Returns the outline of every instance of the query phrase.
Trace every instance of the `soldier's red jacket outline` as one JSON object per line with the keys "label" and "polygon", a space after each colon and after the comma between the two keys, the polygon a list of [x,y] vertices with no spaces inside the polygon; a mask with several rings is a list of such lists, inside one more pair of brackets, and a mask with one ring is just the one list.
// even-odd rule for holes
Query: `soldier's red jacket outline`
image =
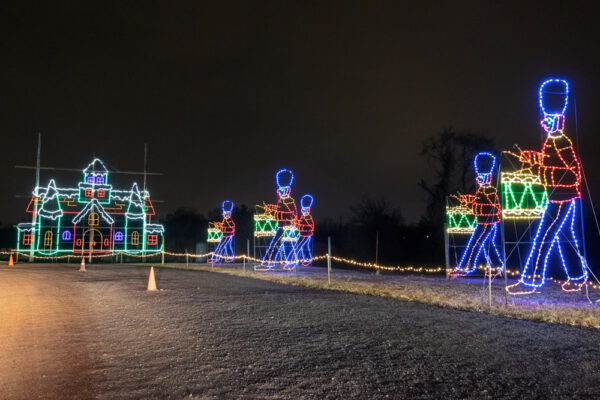
{"label": "soldier's red jacket outline", "polygon": [[560,203],[567,202],[580,197],[581,193],[581,166],[572,142],[568,137],[561,132],[557,134],[549,134],[544,144],[541,152],[531,151],[522,151],[519,156],[521,162],[531,165],[533,170],[540,177],[542,184],[547,188],[549,201],[555,203]]}

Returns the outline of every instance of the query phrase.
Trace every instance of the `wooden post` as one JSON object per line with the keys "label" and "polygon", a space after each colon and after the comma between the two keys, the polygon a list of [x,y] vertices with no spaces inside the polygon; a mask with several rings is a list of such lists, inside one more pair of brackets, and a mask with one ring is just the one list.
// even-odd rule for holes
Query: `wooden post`
{"label": "wooden post", "polygon": [[[375,265],[378,265],[378,247],[379,237],[379,233],[377,230],[376,235],[376,242],[375,261]],[[379,275],[380,273],[380,271],[378,267],[376,270],[376,275]]]}
{"label": "wooden post", "polygon": [[15,251],[15,262],[18,263],[19,261],[19,252],[17,251]]}
{"label": "wooden post", "polygon": [[186,255],[185,253],[186,261],[186,266],[189,266],[189,259],[187,249],[186,247],[185,251]]}
{"label": "wooden post", "polygon": [[331,282],[330,276],[331,270],[331,239],[332,238],[328,237],[328,245],[327,264],[328,283],[330,286]]}
{"label": "wooden post", "polygon": [[120,263],[122,266],[123,262],[123,252],[120,252]]}
{"label": "wooden post", "polygon": [[447,224],[446,222],[444,225],[444,235],[445,253],[446,273],[446,279],[448,280],[450,276],[450,263],[449,242],[449,238]]}
{"label": "wooden post", "polygon": [[89,250],[88,263],[92,263],[92,253],[94,244],[94,230],[92,229],[90,233]]}
{"label": "wooden post", "polygon": [[164,255],[165,257],[164,248],[161,252],[161,264],[164,264]]}
{"label": "wooden post", "polygon": [[143,175],[143,193],[144,205],[146,200],[145,196],[147,183],[147,172],[146,174],[147,168],[147,143],[144,143],[144,156]]}
{"label": "wooden post", "polygon": [[[505,233],[504,228],[504,219],[502,218],[500,225],[503,256],[503,263],[504,285],[504,305],[507,306],[508,304],[508,294],[507,290],[508,284],[508,279],[506,253]],[[502,162],[502,157],[500,157],[500,161],[498,167],[498,174],[497,178],[496,187],[500,189],[502,184],[501,180]]]}
{"label": "wooden post", "polygon": [[488,266],[488,285],[489,283],[488,289],[489,305],[490,309],[492,306],[492,286],[491,288],[492,280],[492,265]]}
{"label": "wooden post", "polygon": [[247,271],[246,270],[246,259],[249,258],[250,247],[249,243],[249,239],[247,239],[247,248],[246,257],[243,258],[244,262],[243,263],[243,272]]}
{"label": "wooden post", "polygon": [[376,235],[376,241],[375,258],[375,264],[378,265],[378,247],[379,237],[379,233],[377,230]]}
{"label": "wooden post", "polygon": [[504,233],[503,222],[501,222],[500,225],[501,233],[501,237],[503,249],[503,262],[504,284],[504,305],[507,306],[508,304],[508,294],[507,290],[508,284],[508,280],[507,275],[508,277],[506,262],[506,253],[505,238]]}

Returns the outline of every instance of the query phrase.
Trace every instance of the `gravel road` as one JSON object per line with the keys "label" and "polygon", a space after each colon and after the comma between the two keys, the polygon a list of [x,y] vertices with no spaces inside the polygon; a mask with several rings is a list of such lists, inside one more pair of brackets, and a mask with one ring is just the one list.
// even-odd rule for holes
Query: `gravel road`
{"label": "gravel road", "polygon": [[202,399],[326,399],[433,398],[581,398],[600,397],[600,331],[503,318],[381,298],[287,286],[264,281],[207,272],[157,269],[159,293],[145,292],[148,268],[88,264],[88,273],[77,272],[78,265],[35,265],[0,266],[0,399],[141,399],[145,398]]}

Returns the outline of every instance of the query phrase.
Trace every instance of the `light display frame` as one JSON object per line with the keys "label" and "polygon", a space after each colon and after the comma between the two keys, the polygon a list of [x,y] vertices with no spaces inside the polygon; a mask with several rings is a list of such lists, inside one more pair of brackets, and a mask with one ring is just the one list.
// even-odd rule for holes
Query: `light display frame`
{"label": "light display frame", "polygon": [[314,258],[313,253],[313,241],[315,225],[311,210],[314,203],[314,197],[309,194],[305,194],[300,198],[301,214],[296,222],[296,230],[298,233],[298,239],[294,250],[297,256],[298,262],[303,266],[308,266],[312,264]]}
{"label": "light display frame", "polygon": [[[296,177],[290,169],[280,169],[275,175],[276,190],[278,198],[277,204],[266,204],[262,206],[257,206],[258,210],[263,209],[262,216],[264,221],[270,221],[275,220],[277,224],[276,229],[272,236],[270,231],[263,230],[262,236],[256,236],[260,238],[270,239],[268,245],[264,247],[264,254],[262,255],[260,265],[255,266],[255,269],[261,269],[272,270],[277,269],[294,270],[298,264],[298,259],[295,249],[298,239],[297,230],[295,225],[297,220],[297,209],[295,200],[291,195],[292,186]],[[270,223],[268,227],[273,226]]]}
{"label": "light display frame", "polygon": [[[546,132],[547,136],[540,152],[520,150],[519,154],[507,153],[514,156],[527,168],[536,171],[540,182],[544,185],[547,195],[547,204],[538,225],[518,282],[507,287],[508,294],[518,295],[535,293],[543,287],[547,279],[552,261],[556,261],[560,266],[567,279],[562,285],[563,292],[579,291],[586,286],[588,279],[588,268],[585,256],[585,244],[578,231],[583,232],[583,220],[578,212],[581,208],[581,195],[582,173],[579,157],[571,140],[564,132],[565,113],[569,102],[569,85],[565,79],[548,79],[539,86],[539,105],[542,116],[541,125]],[[562,105],[552,111],[546,103],[546,94],[562,95]],[[548,84],[559,85],[560,89],[545,90]]]}
{"label": "light display frame", "polygon": [[[83,256],[91,255],[121,253],[146,255],[161,252],[164,248],[164,226],[152,222],[155,211],[148,191],[141,192],[135,182],[129,190],[116,190],[109,182],[109,171],[100,159],[94,158],[83,171],[83,178],[76,187],[57,187],[54,178],[47,185],[34,188],[27,210],[33,222],[17,224],[17,251],[32,255],[53,256],[68,254]],[[133,245],[134,237],[138,238]],[[95,196],[100,192],[101,197]]]}
{"label": "light display frame", "polygon": [[255,265],[255,270],[274,270],[278,269],[293,270],[299,265],[310,265],[313,260],[313,252],[314,221],[310,212],[314,199],[312,195],[307,194],[301,197],[301,214],[298,213],[295,200],[291,195],[295,177],[292,171],[287,169],[280,169],[275,176],[276,191],[279,201],[275,204],[267,204],[257,205],[254,217],[254,240],[255,256],[258,249],[261,262]]}
{"label": "light display frame", "polygon": [[[464,276],[469,275],[477,271],[480,265],[480,260],[483,259],[488,268],[496,270],[496,274],[500,274],[504,269],[505,261],[500,251],[498,242],[501,236],[498,228],[501,221],[501,205],[497,190],[491,183],[496,166],[496,156],[489,152],[480,152],[473,159],[475,178],[477,189],[475,194],[455,196],[460,202],[460,206],[446,207],[454,214],[447,213],[447,233],[470,233],[470,237],[463,248],[462,255],[458,257],[456,267],[451,271],[452,275]],[[449,218],[459,213],[462,218],[458,222]],[[474,226],[469,220],[466,215],[474,215]],[[481,164],[488,160],[487,168],[483,168]]]}
{"label": "light display frame", "polygon": [[234,245],[236,225],[232,218],[232,214],[234,207],[234,203],[229,200],[222,201],[221,208],[222,220],[219,222],[210,222],[208,230],[207,245],[210,247],[215,246],[211,250],[211,256],[207,259],[211,263],[219,263],[224,260],[227,263],[232,263],[235,259]]}

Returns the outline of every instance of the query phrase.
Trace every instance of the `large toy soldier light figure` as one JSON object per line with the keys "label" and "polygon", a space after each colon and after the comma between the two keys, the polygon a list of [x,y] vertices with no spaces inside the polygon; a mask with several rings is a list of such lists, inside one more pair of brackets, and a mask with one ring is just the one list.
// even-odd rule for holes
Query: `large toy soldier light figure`
{"label": "large toy soldier light figure", "polygon": [[314,233],[314,221],[312,215],[310,214],[314,199],[311,195],[305,193],[300,200],[301,210],[301,215],[296,224],[299,234],[299,239],[296,247],[295,252],[301,265],[306,266],[310,265],[313,259],[312,240]]}
{"label": "large toy soldier light figure", "polygon": [[297,209],[295,201],[291,196],[291,189],[294,179],[292,171],[285,169],[281,169],[276,175],[277,194],[279,198],[277,204],[269,204],[265,206],[266,212],[274,216],[277,221],[277,229],[262,260],[261,266],[268,268],[272,268],[277,265],[281,265],[287,269],[293,269],[297,264],[297,257],[294,250],[297,240],[297,230],[295,224],[297,217]]}
{"label": "large toy soldier light figure", "polygon": [[[519,154],[508,153],[516,157],[535,175],[539,176],[548,193],[548,203],[541,220],[519,282],[506,288],[510,294],[524,294],[533,293],[544,284],[550,261],[559,261],[568,279],[561,285],[564,291],[578,291],[585,285],[588,277],[585,258],[582,254],[582,246],[577,235],[580,225],[578,214],[580,208],[581,184],[581,166],[572,142],[564,133],[564,116],[568,102],[568,82],[560,79],[551,79],[542,83],[539,93],[540,106],[543,117],[541,124],[548,135],[541,152],[519,150]],[[560,95],[560,103],[554,106],[551,101],[555,98]]]}
{"label": "large toy soldier light figure", "polygon": [[219,263],[223,257],[226,262],[230,263],[234,261],[234,257],[233,242],[235,234],[235,224],[232,218],[231,218],[234,205],[232,201],[227,200],[222,202],[222,221],[214,224],[220,231],[222,235],[221,239],[209,260],[212,263]]}
{"label": "large toy soldier light figure", "polygon": [[500,220],[501,210],[499,198],[495,187],[491,183],[497,159],[491,153],[483,152],[476,155],[474,159],[477,188],[475,195],[463,195],[458,198],[465,207],[471,208],[476,218],[476,227],[471,236],[456,269],[454,270],[453,275],[467,275],[475,271],[482,256],[489,268],[496,266],[496,273],[501,273],[503,269],[503,262],[497,247],[498,227]]}

